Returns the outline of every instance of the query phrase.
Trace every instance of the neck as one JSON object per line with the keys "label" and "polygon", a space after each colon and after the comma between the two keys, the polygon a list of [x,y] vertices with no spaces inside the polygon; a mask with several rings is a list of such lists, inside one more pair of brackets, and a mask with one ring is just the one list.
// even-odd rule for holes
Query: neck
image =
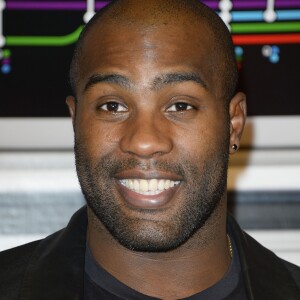
{"label": "neck", "polygon": [[187,297],[202,291],[213,285],[221,279],[228,269],[231,260],[226,233],[226,201],[222,201],[214,213],[202,228],[197,231],[187,242],[174,250],[164,253],[153,253],[137,252],[126,249],[113,239],[109,232],[104,227],[93,214],[90,209],[88,212],[89,218],[88,235],[88,242],[92,253],[96,261],[113,276],[126,285],[141,293],[154,297],[165,299],[175,299]]}

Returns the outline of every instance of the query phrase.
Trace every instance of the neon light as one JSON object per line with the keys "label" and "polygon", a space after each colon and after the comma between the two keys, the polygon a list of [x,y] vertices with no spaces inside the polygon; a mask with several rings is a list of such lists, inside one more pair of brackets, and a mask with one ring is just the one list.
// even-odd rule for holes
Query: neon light
{"label": "neon light", "polygon": [[276,11],[278,17],[276,18],[279,20],[296,20],[300,19],[300,9],[296,9],[298,10],[282,10]]}
{"label": "neon light", "polygon": [[7,64],[3,64],[5,65],[2,65],[1,70],[3,74],[7,74],[11,72],[11,66]]}
{"label": "neon light", "polygon": [[[230,14],[232,14],[232,22],[238,22],[253,21],[260,22],[264,20],[263,13],[265,12],[261,11],[234,11]],[[276,11],[278,21],[296,20],[300,20],[300,9],[298,10],[280,10]]]}
{"label": "neon light", "polygon": [[300,31],[300,22],[278,22],[274,23],[233,23],[231,24],[232,32],[235,33],[251,33],[256,32],[256,33],[277,32],[295,32]]}
{"label": "neon light", "polygon": [[[258,9],[263,8],[263,10],[266,6],[266,0],[258,0],[249,1],[251,0],[246,1],[242,0],[236,0],[234,1],[233,2],[233,9]],[[290,8],[299,7],[299,0],[276,0],[276,8]],[[203,1],[209,3],[211,3],[208,1]]]}
{"label": "neon light", "polygon": [[[256,0],[251,1],[251,0],[236,0],[231,2],[233,2],[233,9],[265,9],[266,7],[266,0]],[[276,2],[275,6],[277,9],[280,8],[295,8],[299,7],[299,0],[276,0]],[[203,0],[204,3],[213,9],[218,9],[218,5],[219,5],[218,1],[215,1]]]}
{"label": "neon light", "polygon": [[289,44],[300,43],[300,33],[296,34],[265,34],[255,35],[257,34],[249,35],[233,35],[232,38],[235,45],[255,45],[276,44]]}
{"label": "neon light", "polygon": [[[86,10],[86,3],[83,1],[70,2],[64,1],[45,1],[41,2],[33,1],[7,1],[7,9],[20,10]],[[266,5],[266,0],[247,1],[243,0],[233,0],[233,9],[265,9]],[[276,8],[292,8],[299,7],[299,0],[276,0]],[[203,2],[213,9],[219,9],[219,1],[204,1]],[[98,1],[94,4],[97,10],[102,8],[107,5],[111,1]]]}
{"label": "neon light", "polygon": [[3,53],[3,56],[4,58],[12,56],[11,55],[11,51],[8,49],[4,49],[2,53]]}
{"label": "neon light", "polygon": [[236,22],[253,21],[263,21],[263,11],[243,11],[235,12],[236,11],[232,12],[232,22]]}
{"label": "neon light", "polygon": [[235,55],[240,58],[242,57],[244,52],[242,47],[238,46],[236,46],[234,50],[235,50]]}
{"label": "neon light", "polygon": [[75,31],[70,34],[63,36],[46,36],[48,37],[40,36],[7,36],[6,38],[6,42],[7,46],[66,46],[76,42],[83,28],[83,26],[79,26]]}

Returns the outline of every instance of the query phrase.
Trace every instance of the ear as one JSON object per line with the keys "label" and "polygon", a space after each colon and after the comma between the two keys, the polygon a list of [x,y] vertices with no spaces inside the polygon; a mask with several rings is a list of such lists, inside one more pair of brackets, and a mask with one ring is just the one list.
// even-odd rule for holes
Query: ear
{"label": "ear", "polygon": [[75,122],[76,106],[76,99],[72,96],[68,96],[66,99],[66,103],[68,107],[70,115],[72,119],[73,130],[74,130]]}
{"label": "ear", "polygon": [[[232,154],[236,152],[240,145],[240,141],[243,131],[246,119],[247,110],[246,105],[246,97],[244,93],[239,92],[234,96],[230,102],[229,106],[230,122],[230,146],[229,153]],[[235,144],[238,148],[234,149],[233,145],[234,147]]]}

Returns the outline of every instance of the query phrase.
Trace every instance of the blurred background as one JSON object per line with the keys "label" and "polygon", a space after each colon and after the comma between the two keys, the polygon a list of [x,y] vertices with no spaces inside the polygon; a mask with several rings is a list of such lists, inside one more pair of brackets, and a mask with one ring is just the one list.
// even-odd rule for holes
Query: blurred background
{"label": "blurred background", "polygon": [[[68,72],[74,45],[83,26],[95,12],[105,6],[109,1],[80,0],[74,1],[0,0],[0,251],[47,235],[65,226],[73,212],[85,204],[76,176],[73,152],[73,131],[64,98],[71,93],[68,78]],[[282,257],[300,265],[300,62],[300,0],[223,0],[219,1],[203,1],[219,14],[232,32],[237,62],[240,74],[239,89],[247,94],[249,115],[241,149],[230,160],[228,187],[229,209],[244,229],[266,246]]]}

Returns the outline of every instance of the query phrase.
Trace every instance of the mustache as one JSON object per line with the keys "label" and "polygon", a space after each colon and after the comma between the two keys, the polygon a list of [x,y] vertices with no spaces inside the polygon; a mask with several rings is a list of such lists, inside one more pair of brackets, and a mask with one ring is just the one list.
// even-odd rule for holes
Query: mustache
{"label": "mustache", "polygon": [[86,150],[81,143],[76,141],[74,146],[75,153],[76,167],[79,169],[83,168],[90,171],[101,175],[107,177],[112,177],[116,174],[120,172],[132,169],[143,171],[160,171],[169,172],[177,175],[185,179],[188,172],[192,170],[195,171],[196,167],[192,165],[189,161],[181,159],[179,163],[160,158],[140,159],[136,157],[118,157],[116,154],[112,153],[107,154],[100,158],[96,164],[92,166],[91,161],[86,154]]}
{"label": "mustache", "polygon": [[124,171],[128,170],[133,169],[144,171],[161,171],[173,173],[185,178],[186,173],[184,168],[181,163],[174,163],[169,161],[158,159],[151,159],[146,161],[134,157],[126,158],[118,158],[112,154],[108,154],[100,159],[95,168],[96,172],[101,172],[106,171],[105,173],[109,174],[109,176],[113,176],[118,173]]}

